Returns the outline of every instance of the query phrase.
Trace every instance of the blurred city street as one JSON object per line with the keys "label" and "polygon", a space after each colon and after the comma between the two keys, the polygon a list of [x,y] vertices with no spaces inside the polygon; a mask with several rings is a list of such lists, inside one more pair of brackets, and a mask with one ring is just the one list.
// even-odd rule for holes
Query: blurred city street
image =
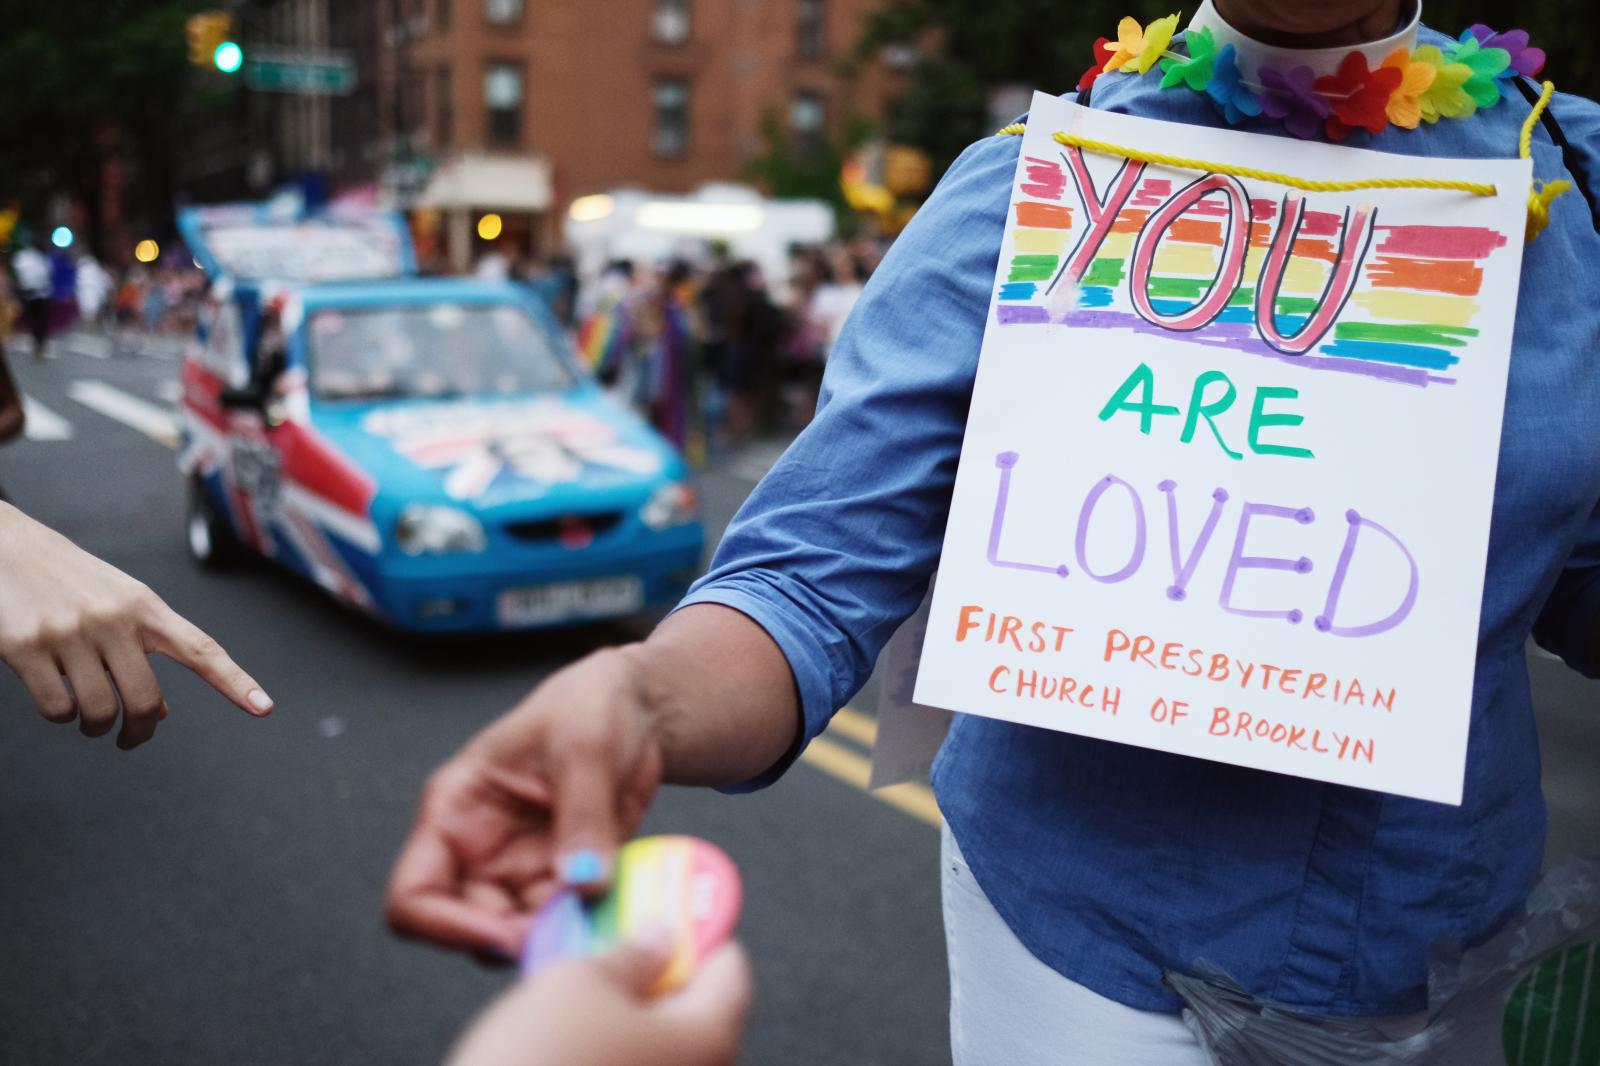
{"label": "blurred city street", "polygon": [[[548,0],[57,0],[13,5],[0,40],[0,917],[0,1066],[429,1066],[508,991],[500,1057],[472,1045],[451,1066],[665,1066],[844,1066],[952,1066],[950,919],[961,1066],[1152,1066],[1227,1059],[1179,1021],[1170,960],[1229,961],[1245,994],[1225,1039],[1344,1030],[1319,1016],[1400,1017],[1422,1003],[1425,948],[1503,931],[1535,864],[1534,755],[1515,643],[1530,627],[1577,662],[1599,635],[1592,383],[1584,267],[1600,260],[1595,109],[1600,35],[1576,32],[1572,5],[1528,5],[1519,29],[1490,29],[1484,0],[1322,5],[1204,1],[1198,11],[1053,0]],[[640,831],[709,841],[640,846],[637,868],[598,848],[592,824],[642,808],[641,778],[728,782],[769,764],[792,736],[791,692],[817,723],[935,566],[940,591],[915,675],[923,702],[975,714],[943,749],[939,794],[961,839],[941,871],[941,810],[926,779],[868,790],[884,663],[774,786],[747,796],[663,786]],[[1600,853],[1600,685],[1526,644],[1548,819],[1544,866]],[[1554,1062],[1557,1030],[1587,1065],[1600,1021],[1600,944],[1531,948],[1497,1013],[1509,1066]],[[639,650],[600,657],[505,718],[544,679],[595,651],[644,640],[705,569],[736,512],[798,437],[704,594]],[[644,975],[623,964],[651,931],[678,953]],[[733,912],[756,979],[751,1015],[725,923]],[[228,672],[184,620],[213,637],[251,678]],[[522,943],[522,970],[474,958]],[[1595,980],[1561,982],[1581,950]]]}
{"label": "blurred city street", "polygon": [[[162,591],[172,605],[211,632],[275,694],[279,708],[269,720],[251,721],[182,670],[161,666],[174,712],[154,743],[129,756],[23,713],[0,715],[0,853],[9,857],[0,886],[0,958],[0,1062],[107,1066],[131,1062],[433,1063],[467,1018],[508,979],[456,956],[394,939],[381,924],[381,891],[428,771],[553,667],[639,631],[622,625],[431,644],[393,634],[259,563],[220,577],[197,570],[182,548],[182,488],[162,433],[178,364],[166,358],[110,359],[76,354],[93,345],[67,344],[61,357],[40,365],[18,358],[17,371],[35,409],[34,436],[8,454],[5,487],[14,499],[88,548]],[[758,997],[745,1061],[766,1066],[836,1063],[924,1066],[948,1061],[935,828],[839,779],[830,760],[801,762],[776,788],[746,798],[668,788],[645,827],[716,840],[740,864],[748,894],[740,932],[757,962]],[[1600,743],[1600,688],[1536,651],[1530,658],[1545,750],[1551,861],[1600,842],[1600,782],[1592,768]],[[769,440],[730,456],[702,478],[711,532],[717,533],[782,443]],[[858,760],[871,718],[845,717],[824,740]],[[9,672],[0,672],[0,706],[21,710],[26,695]],[[872,708],[872,685],[854,706]]]}
{"label": "blurred city street", "polygon": [[[468,1018],[509,979],[455,955],[397,940],[382,926],[381,893],[426,775],[467,737],[513,703],[551,668],[638,631],[615,626],[432,644],[393,635],[261,563],[221,577],[198,571],[182,546],[182,484],[160,430],[179,364],[162,358],[102,359],[77,354],[71,342],[51,362],[13,361],[35,407],[34,434],[6,453],[4,486],[15,502],[163,593],[171,605],[217,637],[276,697],[276,713],[251,721],[184,671],[159,665],[173,711],[154,743],[130,755],[26,713],[26,694],[8,670],[0,676],[0,854],[7,855],[0,899],[0,1063],[436,1063]],[[805,762],[774,789],[748,798],[671,788],[662,795],[645,828],[700,835],[723,846],[741,867],[748,895],[740,932],[756,961],[758,994],[746,1062],[928,1064],[946,1058],[944,954],[938,907],[936,829]],[[756,446],[702,480],[713,533],[724,523],[774,449]],[[860,740],[840,734],[833,743],[858,752]]]}

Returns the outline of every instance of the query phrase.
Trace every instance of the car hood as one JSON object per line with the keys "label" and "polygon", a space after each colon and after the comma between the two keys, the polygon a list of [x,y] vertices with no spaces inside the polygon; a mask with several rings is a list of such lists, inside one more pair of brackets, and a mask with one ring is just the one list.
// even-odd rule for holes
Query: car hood
{"label": "car hood", "polygon": [[683,476],[682,463],[670,446],[641,420],[592,388],[567,392],[484,399],[386,401],[368,404],[317,404],[312,409],[312,424],[330,443],[376,480],[379,498],[390,503],[447,503],[477,511],[563,508],[606,499],[627,500],[642,496],[664,479]]}

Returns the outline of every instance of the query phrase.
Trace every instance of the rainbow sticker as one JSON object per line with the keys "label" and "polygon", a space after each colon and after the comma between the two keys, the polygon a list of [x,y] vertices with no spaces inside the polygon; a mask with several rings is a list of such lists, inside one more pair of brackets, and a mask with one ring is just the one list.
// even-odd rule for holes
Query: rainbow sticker
{"label": "rainbow sticker", "polygon": [[682,986],[706,957],[729,938],[736,923],[742,899],[741,883],[735,866],[725,853],[710,843],[687,836],[658,836],[638,839],[622,847],[617,854],[616,876],[610,894],[589,904],[569,889],[556,894],[535,916],[526,941],[521,962],[522,973],[530,975],[552,962],[601,954],[642,929],[657,926],[676,931],[674,957],[655,988],[658,994]]}

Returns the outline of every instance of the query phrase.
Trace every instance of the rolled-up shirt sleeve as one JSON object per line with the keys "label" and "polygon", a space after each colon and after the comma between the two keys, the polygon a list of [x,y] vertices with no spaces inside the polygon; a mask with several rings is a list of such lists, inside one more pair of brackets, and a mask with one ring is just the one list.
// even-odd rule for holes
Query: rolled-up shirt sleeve
{"label": "rolled-up shirt sleeve", "polygon": [[742,788],[769,785],[865,683],[885,642],[920,602],[939,555],[1008,205],[1020,138],[994,137],[971,147],[958,159],[875,271],[829,356],[818,413],[757,486],[731,523],[707,572],[679,606],[712,602],[740,611],[762,626],[787,657],[799,692],[804,725],[800,742],[785,760]]}
{"label": "rolled-up shirt sleeve", "polygon": [[1600,638],[1600,508],[1590,517],[1533,627],[1533,637],[1539,645],[1562,658],[1570,667],[1591,679],[1600,678],[1600,661],[1595,652]]}

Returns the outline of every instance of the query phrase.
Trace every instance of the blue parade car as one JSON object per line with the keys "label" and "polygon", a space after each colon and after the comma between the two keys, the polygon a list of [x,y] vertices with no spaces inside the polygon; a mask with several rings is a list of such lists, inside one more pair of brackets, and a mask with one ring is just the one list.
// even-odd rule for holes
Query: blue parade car
{"label": "blue parade car", "polygon": [[260,553],[398,628],[434,632],[477,632],[557,625],[627,615],[678,599],[698,569],[703,547],[695,490],[682,458],[639,417],[615,403],[575,362],[562,332],[539,301],[515,284],[410,276],[409,242],[390,216],[273,215],[252,205],[187,211],[180,224],[197,258],[215,280],[198,341],[184,363],[181,470],[188,481],[187,541],[194,558],[210,566],[244,549]]}

